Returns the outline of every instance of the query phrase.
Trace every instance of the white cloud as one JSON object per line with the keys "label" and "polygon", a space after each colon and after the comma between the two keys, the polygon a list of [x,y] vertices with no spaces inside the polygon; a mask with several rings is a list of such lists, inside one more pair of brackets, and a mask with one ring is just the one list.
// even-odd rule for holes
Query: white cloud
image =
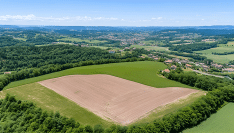
{"label": "white cloud", "polygon": [[0,20],[2,20],[6,21],[11,19],[12,20],[34,20],[37,18],[32,14],[28,15],[25,15],[27,16],[21,15],[16,15],[14,16],[10,15],[0,16]]}
{"label": "white cloud", "polygon": [[118,20],[118,18],[112,18],[114,17],[109,18],[103,17],[96,17],[98,18],[94,18],[94,20]]}
{"label": "white cloud", "polygon": [[143,20],[141,21],[146,22],[147,22],[152,20]]}
{"label": "white cloud", "polygon": [[162,18],[163,17],[159,17],[155,18],[151,18],[154,20],[161,20]]}
{"label": "white cloud", "polygon": [[118,20],[118,18],[111,17],[109,18],[103,17],[99,17],[91,18],[93,17],[84,16],[68,17],[51,17],[53,16],[49,17],[38,17],[32,14],[28,15],[10,15],[0,16],[0,20],[7,21],[11,20],[16,21],[33,21],[31,20],[40,21],[53,21],[51,22],[56,21],[85,21],[102,20]]}

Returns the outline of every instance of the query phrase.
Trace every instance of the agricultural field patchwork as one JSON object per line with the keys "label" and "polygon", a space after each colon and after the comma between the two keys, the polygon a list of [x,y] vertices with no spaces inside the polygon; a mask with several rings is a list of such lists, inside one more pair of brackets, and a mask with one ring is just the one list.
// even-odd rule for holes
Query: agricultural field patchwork
{"label": "agricultural field patchwork", "polygon": [[234,108],[234,103],[229,103],[221,109],[216,113],[212,115],[208,119],[197,126],[195,127],[184,131],[183,133],[230,133],[234,131],[234,125],[233,127],[234,121],[233,122],[234,118],[233,112]]}
{"label": "agricultural field patchwork", "polygon": [[202,53],[202,55],[208,57],[206,58],[211,59],[218,63],[227,63],[232,60],[234,60],[234,54],[222,55],[215,55],[211,53],[213,52],[220,53],[229,52],[233,52],[234,50],[234,42],[228,42],[228,44],[219,44],[219,47],[215,48],[213,48],[206,50],[200,51],[196,51],[196,53]]}

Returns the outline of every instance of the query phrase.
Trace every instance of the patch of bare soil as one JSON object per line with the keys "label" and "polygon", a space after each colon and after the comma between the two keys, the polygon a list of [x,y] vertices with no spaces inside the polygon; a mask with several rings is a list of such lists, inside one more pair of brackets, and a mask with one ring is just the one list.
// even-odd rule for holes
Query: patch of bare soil
{"label": "patch of bare soil", "polygon": [[193,93],[198,92],[198,90],[191,89],[178,87],[160,88],[155,88],[131,81],[109,75],[99,74],[95,75],[73,75],[56,78],[38,82],[42,85],[46,87],[55,91],[55,92],[68,98],[75,102],[82,107],[83,107],[104,118],[108,118],[116,122],[120,123],[124,125],[131,123],[135,121],[139,118],[158,107],[172,102]]}

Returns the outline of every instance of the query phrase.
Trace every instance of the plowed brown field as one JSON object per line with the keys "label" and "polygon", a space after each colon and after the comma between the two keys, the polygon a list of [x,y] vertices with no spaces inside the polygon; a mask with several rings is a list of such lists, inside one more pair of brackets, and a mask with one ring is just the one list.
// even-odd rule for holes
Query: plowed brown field
{"label": "plowed brown field", "polygon": [[187,96],[192,93],[198,92],[198,90],[177,87],[163,88],[155,88],[131,81],[116,77],[108,75],[100,74],[95,75],[73,75],[56,78],[38,82],[42,85],[48,88],[53,90],[57,93],[64,96],[80,105],[81,106],[104,118],[110,119],[116,122],[120,123],[124,125],[131,123],[135,121],[142,116],[158,107],[177,100],[183,97]]}

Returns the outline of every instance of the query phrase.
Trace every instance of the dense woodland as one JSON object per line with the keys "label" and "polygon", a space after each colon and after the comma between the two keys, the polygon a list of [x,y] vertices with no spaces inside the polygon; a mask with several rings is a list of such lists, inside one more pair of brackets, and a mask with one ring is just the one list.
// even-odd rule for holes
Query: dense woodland
{"label": "dense woodland", "polygon": [[98,48],[86,47],[82,47],[71,45],[50,45],[48,46],[43,46],[39,47],[35,46],[18,46],[4,47],[0,49],[0,70],[1,72],[10,71],[18,71],[22,69],[35,67],[39,68],[39,67],[51,64],[61,64],[74,63],[82,61],[86,61],[93,60],[93,61],[103,59],[124,59],[133,57],[137,57],[144,53],[146,54],[149,52],[143,49],[137,49],[132,52],[132,54],[125,54],[125,56],[118,56],[114,54],[109,53],[108,51],[102,50]]}
{"label": "dense woodland", "polygon": [[7,36],[4,36],[0,37],[0,47],[10,46],[19,45],[30,45],[28,44],[23,41],[17,40],[18,39],[13,39],[13,37]]}
{"label": "dense woodland", "polygon": [[85,126],[81,125],[73,119],[62,116],[57,111],[56,113],[43,111],[41,108],[38,108],[31,102],[16,100],[14,96],[10,96],[8,94],[5,98],[0,100],[0,117],[1,121],[0,124],[0,128],[1,132],[13,133],[32,132],[40,132],[49,133],[49,132],[53,133],[57,132],[66,133],[72,133],[70,132],[77,133],[82,132],[93,133],[93,129],[97,133],[99,130],[103,130],[101,126],[101,129],[98,125],[94,128],[88,125]]}

